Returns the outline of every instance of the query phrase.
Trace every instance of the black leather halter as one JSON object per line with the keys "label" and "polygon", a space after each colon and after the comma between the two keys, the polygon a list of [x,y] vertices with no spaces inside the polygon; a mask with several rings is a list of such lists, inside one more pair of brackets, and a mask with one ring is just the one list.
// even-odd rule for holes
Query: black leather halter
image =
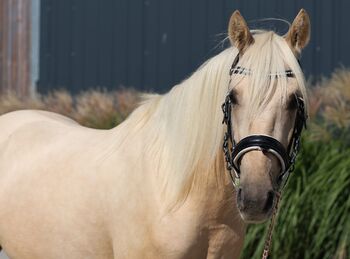
{"label": "black leather halter", "polygon": [[[276,139],[270,136],[264,135],[251,135],[244,138],[236,144],[234,139],[234,135],[231,118],[231,113],[233,105],[233,101],[230,93],[226,96],[225,101],[222,105],[222,109],[224,114],[223,122],[226,126],[227,129],[224,135],[223,150],[226,162],[226,166],[235,187],[237,185],[240,177],[240,163],[244,154],[253,150],[259,150],[263,152],[267,152],[272,154],[279,160],[281,167],[281,172],[278,179],[278,188],[283,188],[287,180],[289,175],[294,169],[295,160],[300,148],[300,143],[301,133],[306,124],[307,116],[305,111],[304,102],[302,98],[295,96],[297,104],[297,112],[292,135],[287,149]],[[234,60],[230,70],[230,82],[233,74],[250,74],[251,70],[237,66],[240,54],[238,54]],[[281,75],[289,77],[295,77],[294,73],[290,70],[287,70]],[[269,75],[273,77],[278,75]],[[235,175],[231,172],[234,171]]]}

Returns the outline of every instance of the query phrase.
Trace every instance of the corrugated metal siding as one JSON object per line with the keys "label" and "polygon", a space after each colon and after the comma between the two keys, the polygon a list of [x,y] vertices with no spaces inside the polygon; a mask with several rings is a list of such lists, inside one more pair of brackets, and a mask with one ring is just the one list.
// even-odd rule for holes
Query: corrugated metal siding
{"label": "corrugated metal siding", "polygon": [[264,1],[258,0],[243,1],[221,0],[62,0],[41,0],[40,78],[38,84],[38,89],[43,92],[59,88],[67,88],[73,92],[95,87],[114,88],[120,86],[131,86],[143,90],[165,91],[192,73],[200,64],[220,50],[220,42],[225,36],[228,20],[233,10],[239,9],[251,26],[251,28],[263,26],[281,31],[286,30],[287,26],[281,22],[263,23],[257,19],[272,17],[285,19],[291,22],[302,6],[310,13],[312,24],[312,41],[303,54],[302,63],[306,74],[316,77],[329,74],[340,65],[350,66],[350,53],[347,49],[350,45],[349,24],[346,13],[350,10],[350,1],[346,0],[281,1],[277,0]]}

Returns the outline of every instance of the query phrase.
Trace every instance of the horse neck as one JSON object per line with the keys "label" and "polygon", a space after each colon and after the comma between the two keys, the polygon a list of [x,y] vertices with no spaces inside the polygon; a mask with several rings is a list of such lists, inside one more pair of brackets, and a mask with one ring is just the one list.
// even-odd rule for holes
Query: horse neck
{"label": "horse neck", "polygon": [[138,135],[142,137],[145,144],[142,156],[147,155],[153,163],[153,168],[157,168],[156,174],[170,200],[184,200],[193,189],[204,190],[213,182],[222,176],[223,161],[218,162],[222,156],[221,148],[223,133],[221,104],[227,92],[229,78],[228,74],[229,68],[234,57],[231,50],[223,52],[209,61],[184,82],[176,86],[167,94],[163,96],[156,96],[146,101],[144,105],[140,107],[139,116],[135,121],[143,121],[142,129]]}

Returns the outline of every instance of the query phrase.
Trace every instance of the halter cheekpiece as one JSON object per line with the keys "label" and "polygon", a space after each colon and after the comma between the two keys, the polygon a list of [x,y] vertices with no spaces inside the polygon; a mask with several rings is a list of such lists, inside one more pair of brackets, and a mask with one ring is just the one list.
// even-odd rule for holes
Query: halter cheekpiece
{"label": "halter cheekpiece", "polygon": [[[287,148],[287,149],[276,139],[270,136],[262,135],[250,135],[235,143],[231,117],[232,108],[234,104],[230,93],[228,93],[222,106],[223,114],[224,112],[223,124],[226,124],[226,131],[224,135],[223,148],[226,163],[226,167],[229,172],[233,185],[236,186],[239,184],[240,174],[240,162],[244,155],[250,151],[257,150],[270,153],[276,157],[280,163],[281,167],[281,171],[278,180],[279,188],[283,188],[290,174],[294,169],[295,160],[300,148],[300,143],[301,133],[306,124],[307,116],[305,112],[304,102],[302,98],[295,96],[297,105],[297,112],[291,139]],[[252,72],[248,69],[237,66],[239,59],[240,53],[238,53],[233,62],[229,73],[230,77],[230,83],[233,74],[243,74],[248,75]],[[292,70],[287,70],[278,75],[272,74],[269,76],[278,76],[295,77],[295,76]]]}

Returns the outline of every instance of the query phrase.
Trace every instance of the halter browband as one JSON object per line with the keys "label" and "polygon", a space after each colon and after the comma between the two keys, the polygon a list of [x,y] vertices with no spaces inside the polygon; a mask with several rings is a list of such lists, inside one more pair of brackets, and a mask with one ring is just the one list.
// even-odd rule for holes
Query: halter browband
{"label": "halter browband", "polygon": [[[233,69],[232,73],[235,74],[251,75],[251,70],[243,67],[238,66]],[[269,74],[270,77],[276,76],[274,77],[284,76],[292,78],[296,77],[295,76],[292,70],[286,70],[281,73]]]}
{"label": "halter browband", "polygon": [[[276,157],[280,163],[281,167],[281,172],[278,181],[279,186],[284,181],[283,187],[287,180],[289,175],[294,169],[295,160],[300,148],[300,143],[301,133],[306,124],[307,116],[305,112],[304,103],[302,98],[296,96],[297,106],[297,112],[291,139],[287,148],[287,149],[276,139],[270,136],[264,135],[251,135],[244,138],[236,144],[234,139],[234,135],[231,118],[231,114],[233,103],[230,93],[226,96],[225,101],[222,105],[222,109],[224,114],[223,123],[227,125],[227,130],[224,135],[223,151],[224,153],[226,163],[226,167],[230,174],[231,180],[235,186],[240,177],[240,163],[244,155],[250,151],[257,150],[270,153]],[[252,72],[248,69],[237,66],[240,54],[239,52],[232,64],[230,71],[230,83],[231,81],[232,74],[243,74],[248,75]],[[294,77],[294,74],[292,70],[287,70],[278,76]],[[235,175],[231,174],[234,170]],[[278,75],[269,75],[273,77]]]}
{"label": "halter browband", "polygon": [[[240,53],[238,53],[233,62],[231,66],[229,75],[232,76],[232,74],[238,74],[249,75],[252,73],[251,70],[243,67],[237,66],[237,65],[239,61]],[[285,72],[273,74],[269,74],[270,77],[274,76],[278,77],[279,76],[284,76],[292,78],[295,77],[295,76],[292,70],[287,70],[283,71]],[[301,64],[299,59],[297,59],[297,61],[300,67],[301,67]]]}

